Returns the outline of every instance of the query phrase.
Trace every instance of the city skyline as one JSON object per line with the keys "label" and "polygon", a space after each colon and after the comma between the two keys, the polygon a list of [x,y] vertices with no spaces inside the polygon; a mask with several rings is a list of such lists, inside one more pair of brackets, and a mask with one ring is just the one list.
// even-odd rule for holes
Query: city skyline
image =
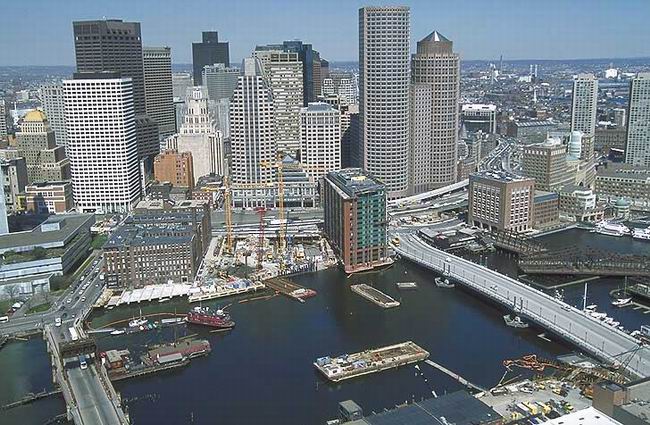
{"label": "city skyline", "polygon": [[[646,47],[650,36],[639,35],[637,29],[643,27],[643,10],[650,11],[650,4],[639,0],[628,2],[622,8],[618,3],[604,0],[595,2],[577,1],[568,3],[557,1],[548,2],[533,14],[522,4],[508,0],[499,2],[501,7],[472,0],[457,4],[441,6],[424,1],[393,2],[333,1],[317,5],[323,22],[337,22],[336,26],[326,25],[318,26],[309,20],[310,1],[290,14],[281,13],[284,7],[256,0],[216,6],[205,1],[188,8],[166,2],[160,7],[149,0],[135,2],[116,1],[109,4],[82,4],[77,1],[62,3],[45,3],[42,7],[29,10],[31,17],[42,23],[36,33],[31,26],[19,24],[20,20],[8,20],[5,24],[5,36],[0,41],[0,66],[41,65],[74,65],[74,51],[69,48],[73,36],[70,21],[103,18],[142,22],[143,46],[168,46],[172,48],[173,62],[179,64],[191,63],[191,44],[200,38],[200,31],[219,30],[220,38],[231,43],[231,63],[237,63],[250,54],[260,41],[277,42],[300,39],[318,46],[322,56],[333,61],[354,61],[358,51],[356,18],[358,8],[367,5],[408,5],[414,18],[411,33],[411,48],[434,27],[455,41],[456,50],[464,60],[496,59],[501,55],[507,60],[528,59],[584,59],[648,57]],[[27,12],[19,2],[5,5],[7,17]],[[243,19],[251,24],[246,32],[240,30]],[[201,14],[194,13],[197,9],[206,10]],[[291,3],[285,0],[285,8]]]}

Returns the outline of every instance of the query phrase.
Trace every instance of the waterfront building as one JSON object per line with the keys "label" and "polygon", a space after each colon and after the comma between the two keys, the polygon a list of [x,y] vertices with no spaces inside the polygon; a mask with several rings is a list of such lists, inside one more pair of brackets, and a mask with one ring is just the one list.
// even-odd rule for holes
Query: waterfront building
{"label": "waterfront building", "polygon": [[169,150],[156,155],[154,162],[154,178],[159,182],[169,182],[174,186],[186,187],[191,190],[194,185],[193,158],[191,152],[180,152]]}
{"label": "waterfront building", "polygon": [[359,11],[360,125],[360,135],[363,146],[363,168],[386,185],[387,195],[390,199],[406,196],[409,191],[409,101],[410,71],[409,67],[410,15],[410,7],[400,6],[398,7],[362,7]]}
{"label": "waterfront building", "polygon": [[624,199],[631,202],[632,206],[641,207],[646,207],[650,206],[650,169],[646,167],[637,167],[627,164],[606,163],[606,165],[598,168],[595,183],[595,192],[599,198],[612,202],[620,199]]}
{"label": "waterfront building", "polygon": [[533,198],[533,215],[531,227],[538,230],[543,230],[551,228],[559,224],[559,196],[557,193],[535,190]]}
{"label": "waterfront building", "polygon": [[604,153],[608,152],[611,149],[617,149],[621,151],[625,150],[627,131],[626,126],[620,127],[599,127],[595,129],[594,149]]}
{"label": "waterfront building", "polygon": [[94,215],[82,214],[68,214],[57,216],[51,216],[38,226],[31,230],[0,235],[0,299],[11,297],[27,297],[50,290],[50,281],[53,276],[68,273],[88,255],[92,238],[90,229],[95,222]]}
{"label": "waterfront building", "polygon": [[145,109],[147,114],[158,126],[159,138],[165,138],[176,132],[176,125],[175,110],[173,100],[172,68],[171,51],[169,47],[143,47],[143,54],[144,77],[145,93]]}
{"label": "waterfront building", "polygon": [[497,125],[497,107],[493,104],[463,104],[461,110],[461,121],[466,131],[471,132],[481,131],[484,133],[492,134],[496,133]]}
{"label": "waterfront building", "polygon": [[72,191],[72,184],[68,181],[46,181],[29,185],[25,187],[25,206],[27,211],[37,214],[60,214],[71,210],[74,206]]}
{"label": "waterfront building", "polygon": [[534,180],[503,171],[483,171],[470,174],[469,181],[469,201],[468,224],[495,231],[507,231],[519,233],[529,230],[533,216],[533,210]]}
{"label": "waterfront building", "polygon": [[561,216],[572,221],[578,221],[597,222],[604,219],[605,207],[605,202],[599,202],[595,193],[588,187],[573,185],[566,185],[560,189],[558,193],[559,197],[559,208]]}
{"label": "waterfront building", "polygon": [[0,145],[2,145],[2,143],[6,141],[7,137],[7,127],[6,112],[6,108],[4,99],[0,99]]}
{"label": "waterfront building", "polygon": [[640,73],[632,79],[630,87],[628,121],[625,154],[625,162],[634,166],[650,167],[650,106],[650,73]]}
{"label": "waterfront building", "polygon": [[331,171],[339,170],[341,166],[341,112],[328,104],[321,102],[315,102],[300,110],[300,141],[301,163],[305,166],[305,170],[312,181],[316,181]]}
{"label": "waterfront building", "polygon": [[572,102],[571,125],[571,131],[579,131],[583,133],[582,140],[583,144],[580,159],[589,159],[594,155],[593,142],[597,119],[598,83],[598,79],[592,74],[578,74],[574,80],[573,85]]}
{"label": "waterfront building", "polygon": [[103,253],[106,263],[105,279],[109,287],[126,288],[137,288],[152,284],[181,283],[192,283],[202,258],[208,248],[211,237],[211,220],[208,204],[203,201],[183,201],[173,206],[159,200],[153,201],[141,201],[128,217],[112,232],[110,237],[103,247]]}
{"label": "waterfront building", "polygon": [[66,150],[69,158],[74,199],[78,212],[127,213],[141,196],[140,171],[138,157],[131,78],[123,78],[117,73],[101,72],[99,73],[77,73],[72,80],[64,80],[65,115],[66,129],[68,139]]}
{"label": "waterfront building", "polygon": [[374,268],[389,263],[387,247],[386,186],[371,175],[358,168],[349,168],[338,171],[330,172],[325,176],[323,188],[324,232],[333,248],[339,257],[346,273],[351,273]]}
{"label": "waterfront building", "polygon": [[57,146],[54,133],[45,114],[39,110],[32,110],[23,117],[19,130],[16,135],[17,148],[26,161],[28,179],[28,183],[40,182],[50,180],[68,180],[70,176],[70,166],[63,146]]}
{"label": "waterfront building", "polygon": [[563,144],[559,139],[550,138],[543,143],[524,146],[522,157],[522,171],[524,175],[535,180],[535,188],[544,191],[555,191],[565,184],[569,184],[573,183],[573,176],[569,173],[569,169],[567,165],[567,146]]}
{"label": "waterfront building", "polygon": [[25,188],[28,183],[28,179],[26,161],[22,156],[9,159],[0,159],[0,168],[2,171],[2,179],[0,179],[0,186],[2,186],[4,196],[3,198],[5,211],[8,213],[15,213],[22,210],[21,196],[24,192]]}
{"label": "waterfront building", "polygon": [[218,36],[218,32],[214,31],[204,31],[202,34],[202,42],[192,43],[193,67],[193,84],[196,86],[204,85],[202,74],[203,70],[206,65],[222,64],[227,67],[230,66],[229,49],[229,42],[220,42]]}
{"label": "waterfront building", "polygon": [[262,62],[263,75],[272,93],[274,113],[275,133],[275,140],[278,152],[295,156],[300,151],[300,134],[299,117],[303,99],[302,65],[298,53],[273,50],[262,50],[254,52],[254,56]]}
{"label": "waterfront building", "polygon": [[192,155],[194,183],[202,176],[211,174],[224,175],[226,171],[223,135],[217,128],[216,119],[212,110],[209,105],[209,101],[205,87],[194,87],[188,91],[183,120],[179,133],[172,136],[166,140],[166,149],[171,149],[180,152],[190,152]]}
{"label": "waterfront building", "polygon": [[67,138],[66,136],[64,116],[64,104],[63,87],[61,83],[51,83],[40,86],[39,93],[43,108],[52,129],[54,131],[56,143],[59,146],[65,146]]}
{"label": "waterfront building", "polygon": [[231,98],[238,81],[240,70],[236,68],[232,68],[220,63],[211,65],[207,65],[203,68],[202,75],[203,84],[207,89],[209,99],[213,101],[218,102],[223,99],[229,99]]}

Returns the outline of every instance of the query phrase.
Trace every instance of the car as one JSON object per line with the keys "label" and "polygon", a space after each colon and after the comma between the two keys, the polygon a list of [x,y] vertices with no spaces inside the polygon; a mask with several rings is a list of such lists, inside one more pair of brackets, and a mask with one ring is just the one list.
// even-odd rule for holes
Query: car
{"label": "car", "polygon": [[72,298],[68,298],[70,299],[67,299],[66,303],[68,303],[68,304],[72,302]]}
{"label": "car", "polygon": [[87,301],[86,300],[86,297],[82,297],[81,300],[83,302]]}
{"label": "car", "polygon": [[61,305],[59,308],[59,311],[61,311],[65,310],[65,305]]}

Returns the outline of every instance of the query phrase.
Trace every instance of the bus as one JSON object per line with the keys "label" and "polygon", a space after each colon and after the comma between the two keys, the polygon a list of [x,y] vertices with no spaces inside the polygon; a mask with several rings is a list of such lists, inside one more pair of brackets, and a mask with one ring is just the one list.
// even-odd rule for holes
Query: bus
{"label": "bus", "polygon": [[72,341],[75,341],[79,340],[79,336],[78,333],[74,327],[70,327],[69,330],[69,332],[71,336]]}

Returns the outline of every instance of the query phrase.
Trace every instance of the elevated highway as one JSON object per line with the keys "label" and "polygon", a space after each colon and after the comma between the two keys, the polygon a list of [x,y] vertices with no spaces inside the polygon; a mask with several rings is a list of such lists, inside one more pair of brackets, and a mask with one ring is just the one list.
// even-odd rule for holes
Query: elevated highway
{"label": "elevated highway", "polygon": [[611,327],[575,308],[546,294],[509,277],[472,262],[437,249],[429,245],[414,235],[400,237],[400,245],[396,250],[401,256],[425,267],[450,277],[461,284],[515,312],[519,315],[556,334],[577,347],[609,364],[622,368],[631,376],[640,378],[650,376],[650,348],[643,345],[626,333]]}

